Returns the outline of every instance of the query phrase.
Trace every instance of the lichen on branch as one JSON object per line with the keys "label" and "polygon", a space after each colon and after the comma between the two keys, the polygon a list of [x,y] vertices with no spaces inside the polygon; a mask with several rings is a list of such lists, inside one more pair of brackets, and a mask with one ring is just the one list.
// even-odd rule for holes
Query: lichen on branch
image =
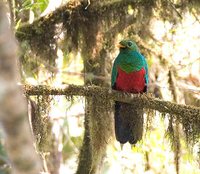
{"label": "lichen on branch", "polygon": [[197,140],[200,136],[200,107],[196,107],[187,105],[172,103],[174,102],[165,101],[146,95],[125,93],[123,92],[116,91],[109,88],[102,87],[96,86],[85,86],[69,85],[62,88],[56,88],[45,86],[35,86],[25,85],[24,87],[24,91],[26,95],[57,95],[76,96],[95,97],[96,99],[103,100],[114,100],[122,102],[124,102],[132,104],[136,107],[140,108],[144,108],[156,110],[162,113],[167,113],[173,116],[175,120],[176,120],[185,125],[184,127],[189,130],[185,131],[189,133],[187,136],[191,136],[192,134],[193,140]]}
{"label": "lichen on branch", "polygon": [[200,116],[200,108],[198,107],[190,106],[179,104],[174,103],[167,101],[163,101],[159,99],[151,97],[147,95],[136,94],[132,94],[128,93],[115,91],[108,88],[96,86],[84,86],[72,85],[68,85],[62,88],[57,88],[51,87],[44,85],[35,86],[25,85],[24,87],[24,91],[26,95],[66,95],[70,96],[74,95],[91,97],[93,96],[97,96],[101,98],[105,98],[106,97],[107,99],[119,101],[128,103],[133,104],[138,107],[145,108],[153,109],[163,113],[186,115],[194,117],[196,116]]}

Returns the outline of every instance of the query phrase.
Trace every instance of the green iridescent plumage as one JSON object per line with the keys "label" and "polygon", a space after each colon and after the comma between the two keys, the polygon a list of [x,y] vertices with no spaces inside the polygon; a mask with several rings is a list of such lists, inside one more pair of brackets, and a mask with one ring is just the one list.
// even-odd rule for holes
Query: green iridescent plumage
{"label": "green iridescent plumage", "polygon": [[[111,82],[112,88],[116,90],[129,92],[136,93],[143,93],[147,91],[148,79],[148,68],[147,63],[144,57],[140,52],[135,42],[128,40],[124,40],[119,43],[120,50],[119,54],[115,60],[113,65]],[[121,144],[125,144],[127,141],[131,144],[135,144],[142,139],[143,131],[143,121],[144,123],[143,114],[143,109],[134,108],[136,106],[126,103],[116,101],[115,104],[114,121],[115,119],[115,134],[116,138]]]}
{"label": "green iridescent plumage", "polygon": [[121,47],[120,49],[120,53],[119,54],[115,60],[112,71],[111,85],[113,86],[115,84],[117,76],[117,68],[118,66],[124,71],[127,73],[131,73],[132,72],[141,70],[144,66],[146,72],[145,79],[147,85],[148,83],[148,68],[147,63],[144,57],[144,56],[141,55],[137,46],[135,42],[128,40],[124,40],[119,43]]}

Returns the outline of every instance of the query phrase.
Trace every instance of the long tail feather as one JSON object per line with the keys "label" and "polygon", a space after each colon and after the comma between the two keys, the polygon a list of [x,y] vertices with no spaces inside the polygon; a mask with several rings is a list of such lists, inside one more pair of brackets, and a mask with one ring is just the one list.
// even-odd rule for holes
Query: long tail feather
{"label": "long tail feather", "polygon": [[117,141],[118,141],[122,144],[124,144],[129,141],[130,144],[134,144],[138,142],[137,141],[141,140],[143,131],[143,110],[141,109],[137,109],[135,108],[130,104],[119,102],[115,102],[115,133]]}
{"label": "long tail feather", "polygon": [[144,122],[143,113],[143,109],[137,109],[132,106],[130,106],[130,119],[129,117],[130,132],[129,143],[131,144],[135,144],[140,140],[142,139],[143,131],[143,120]]}
{"label": "long tail feather", "polygon": [[118,141],[122,144],[124,144],[129,140],[129,136],[130,134],[128,120],[126,118],[127,114],[123,113],[126,111],[126,103],[119,102],[115,102],[115,133],[117,141]]}

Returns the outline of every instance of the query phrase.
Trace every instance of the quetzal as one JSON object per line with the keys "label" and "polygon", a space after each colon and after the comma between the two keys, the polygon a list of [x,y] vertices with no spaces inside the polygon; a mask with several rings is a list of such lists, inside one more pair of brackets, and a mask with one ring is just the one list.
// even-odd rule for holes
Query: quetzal
{"label": "quetzal", "polygon": [[[126,92],[135,93],[142,93],[147,92],[148,78],[148,66],[144,56],[140,52],[135,42],[130,40],[122,40],[119,44],[120,51],[114,62],[112,70],[111,85],[113,89]],[[115,110],[114,114],[115,124],[115,131],[116,139],[122,144],[129,142],[130,144],[134,144],[142,138],[143,132],[143,109],[139,109],[130,104],[116,101],[115,104]]]}

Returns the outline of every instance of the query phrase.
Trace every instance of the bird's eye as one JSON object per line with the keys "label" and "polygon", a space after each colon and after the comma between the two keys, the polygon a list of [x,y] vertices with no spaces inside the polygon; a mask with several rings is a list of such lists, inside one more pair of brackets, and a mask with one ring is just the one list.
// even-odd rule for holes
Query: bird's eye
{"label": "bird's eye", "polygon": [[132,44],[132,42],[131,41],[127,41],[129,42],[127,43],[130,48]]}

